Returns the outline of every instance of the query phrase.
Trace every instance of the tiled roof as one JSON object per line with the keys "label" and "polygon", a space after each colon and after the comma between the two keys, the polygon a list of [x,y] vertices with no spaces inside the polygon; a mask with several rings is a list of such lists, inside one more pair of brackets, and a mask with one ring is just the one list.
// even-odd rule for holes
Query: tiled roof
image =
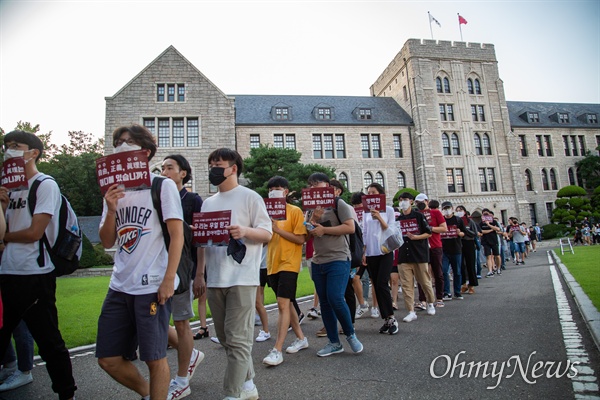
{"label": "tiled roof", "polygon": [[[368,125],[413,125],[412,119],[398,104],[394,99],[389,97],[331,96],[254,95],[230,95],[235,98],[236,118],[236,125]],[[289,107],[290,120],[277,120],[273,119],[274,107]],[[320,107],[332,109],[333,118],[329,120],[315,119],[315,110]],[[364,120],[357,118],[357,112],[359,108],[371,109],[372,119]]]}
{"label": "tiled roof", "polygon": [[[596,114],[596,121],[600,115],[600,104],[562,103],[531,102],[515,101],[507,101],[507,105],[509,113],[510,123],[512,127],[551,127],[555,128],[559,127],[580,128],[600,128],[598,123],[592,124],[587,122],[587,114]],[[569,117],[569,123],[560,123],[558,117],[558,113],[567,113]],[[529,122],[527,117],[528,113],[538,113],[539,117],[539,122]]]}

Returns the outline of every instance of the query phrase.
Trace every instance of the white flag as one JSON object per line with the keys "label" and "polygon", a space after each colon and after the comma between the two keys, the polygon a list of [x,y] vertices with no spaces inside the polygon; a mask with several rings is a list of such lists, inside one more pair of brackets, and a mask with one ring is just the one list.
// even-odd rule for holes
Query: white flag
{"label": "white flag", "polygon": [[440,28],[441,26],[440,22],[436,19],[430,14],[429,15],[430,23],[433,22],[435,22]]}

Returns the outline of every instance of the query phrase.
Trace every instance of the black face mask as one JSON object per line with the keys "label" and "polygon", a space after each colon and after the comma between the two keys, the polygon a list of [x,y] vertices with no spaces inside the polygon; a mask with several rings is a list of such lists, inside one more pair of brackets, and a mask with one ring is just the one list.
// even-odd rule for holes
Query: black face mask
{"label": "black face mask", "polygon": [[224,176],[224,174],[225,168],[221,167],[211,167],[209,171],[209,180],[211,184],[215,186],[219,186],[222,183],[228,178]]}
{"label": "black face mask", "polygon": [[423,210],[426,208],[426,204],[422,202],[421,202],[417,204],[417,208],[422,211]]}

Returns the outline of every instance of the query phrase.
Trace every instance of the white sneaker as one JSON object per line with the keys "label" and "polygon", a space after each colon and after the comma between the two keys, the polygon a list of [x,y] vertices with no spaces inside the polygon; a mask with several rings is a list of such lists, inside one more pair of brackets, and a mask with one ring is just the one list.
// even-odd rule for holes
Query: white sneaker
{"label": "white sneaker", "polygon": [[376,307],[372,307],[371,310],[371,317],[374,318],[380,318],[380,314],[378,308]]}
{"label": "white sneaker", "polygon": [[409,314],[405,317],[403,319],[404,322],[411,322],[417,319],[417,314],[413,311],[414,312],[409,312]]}
{"label": "white sneaker", "polygon": [[313,308],[310,309],[307,314],[307,317],[311,319],[315,319],[318,318],[318,314],[319,316],[317,309],[313,307]]}
{"label": "white sneaker", "polygon": [[261,326],[262,324],[262,322],[259,315],[257,314],[255,314],[255,320],[254,325],[257,326]]}
{"label": "white sneaker", "polygon": [[11,390],[25,385],[30,383],[34,380],[31,373],[25,374],[17,369],[13,374],[6,379],[0,386],[0,392],[5,391]]}
{"label": "white sneaker", "polygon": [[205,354],[202,352],[194,348],[193,350],[188,369],[188,379],[190,379],[193,377],[195,370],[199,364],[204,360]]}
{"label": "white sneaker", "polygon": [[214,336],[215,337],[211,337],[210,340],[215,343],[218,344],[220,344],[220,339],[219,341],[218,337]]}
{"label": "white sneaker", "polygon": [[431,303],[430,302],[427,306],[427,314],[432,316],[436,314],[436,311],[434,305]]}
{"label": "white sneaker", "polygon": [[355,319],[359,319],[368,312],[368,307],[366,308],[359,307],[356,311],[355,314]]}
{"label": "white sneaker", "polygon": [[0,370],[0,383],[2,383],[6,380],[17,370],[17,365],[15,361],[15,365],[12,367],[5,367]]}
{"label": "white sneaker", "polygon": [[167,399],[168,400],[174,400],[183,398],[191,394],[191,390],[188,382],[188,385],[184,387],[178,384],[178,382],[174,379],[170,381],[169,389]]}
{"label": "white sneaker", "polygon": [[240,395],[239,399],[242,400],[258,400],[259,398],[258,392],[256,386],[252,387],[254,388],[248,390],[248,389],[245,390],[243,389]]}
{"label": "white sneaker", "polygon": [[271,338],[271,334],[260,329],[259,334],[256,338],[256,342],[263,342]]}
{"label": "white sneaker", "polygon": [[297,353],[298,351],[309,347],[308,342],[306,336],[304,339],[295,339],[290,346],[286,348],[286,353]]}
{"label": "white sneaker", "polygon": [[277,349],[273,348],[269,353],[263,360],[262,362],[267,365],[274,366],[281,364],[283,361],[282,352],[278,351]]}

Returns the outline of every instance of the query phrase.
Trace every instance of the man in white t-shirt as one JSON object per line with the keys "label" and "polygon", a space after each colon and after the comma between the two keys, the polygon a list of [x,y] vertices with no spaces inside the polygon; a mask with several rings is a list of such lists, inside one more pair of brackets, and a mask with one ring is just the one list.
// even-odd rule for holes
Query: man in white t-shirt
{"label": "man in white t-shirt", "polygon": [[[0,268],[0,283],[4,308],[3,326],[0,330],[0,359],[2,359],[10,341],[13,330],[23,319],[37,344],[52,381],[52,388],[59,395],[59,399],[72,399],[77,388],[73,377],[70,357],[58,327],[56,300],[56,274],[46,246],[39,244],[45,234],[49,242],[55,244],[58,232],[58,219],[61,203],[61,194],[56,182],[38,171],[36,165],[43,152],[43,143],[35,134],[19,130],[8,133],[4,138],[4,146],[5,158],[22,157],[25,163],[25,176],[28,181],[28,189],[37,179],[45,179],[39,185],[36,194],[35,210],[30,210],[28,206],[29,189],[10,192],[4,187],[0,187],[0,201],[6,216],[8,227],[4,240],[6,247],[3,253]],[[31,382],[31,374],[15,377],[26,383]],[[40,258],[40,246],[43,252]]]}
{"label": "man in white t-shirt", "polygon": [[[259,284],[259,272],[263,243],[270,241],[272,234],[272,224],[261,195],[247,188],[239,185],[238,180],[243,168],[242,158],[237,151],[221,147],[208,156],[209,170],[209,179],[211,184],[218,187],[218,193],[206,199],[202,207],[202,212],[231,210],[231,224],[225,228],[229,230],[230,241],[237,240],[242,242],[246,249],[243,259],[239,262],[227,253],[228,248],[224,246],[206,247],[203,252],[199,252],[199,264],[204,258],[207,274],[208,301],[211,311],[217,337],[225,349],[228,361],[223,384],[226,399],[258,399],[258,391],[253,382],[254,372],[251,354],[253,341],[254,308],[257,288]],[[199,279],[194,279],[194,296],[200,296]]]}
{"label": "man in white t-shirt", "polygon": [[[118,382],[141,395],[144,400],[155,399],[166,399],[169,387],[170,373],[166,355],[169,322],[171,311],[171,298],[178,283],[176,274],[183,247],[183,215],[180,198],[176,185],[171,179],[163,181],[160,198],[163,218],[170,236],[170,244],[167,250],[157,212],[154,208],[150,190],[130,191],[126,192],[116,184],[110,187],[104,197],[104,205],[99,234],[103,246],[110,249],[116,243],[118,247],[108,292],[99,318],[96,351],[99,365]],[[155,155],[156,147],[152,134],[143,126],[133,125],[116,129],[113,134],[113,144],[117,152],[143,149],[148,151],[148,161]],[[146,363],[150,372],[150,382],[146,381],[132,361],[139,345],[139,359]],[[151,180],[159,178],[152,174]]]}

